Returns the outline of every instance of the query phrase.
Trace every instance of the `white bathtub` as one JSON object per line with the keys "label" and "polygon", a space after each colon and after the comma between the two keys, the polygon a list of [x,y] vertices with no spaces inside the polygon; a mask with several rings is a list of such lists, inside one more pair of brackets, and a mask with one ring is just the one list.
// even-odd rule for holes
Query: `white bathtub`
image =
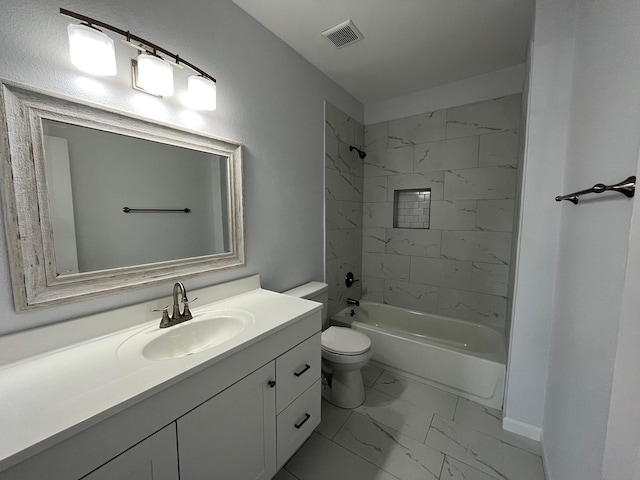
{"label": "white bathtub", "polygon": [[387,369],[424,382],[493,408],[501,408],[503,401],[506,357],[504,336],[499,332],[483,325],[438,315],[418,312],[388,305],[362,301],[359,307],[349,307],[331,317],[332,323],[349,326],[367,334],[372,340],[372,361]]}

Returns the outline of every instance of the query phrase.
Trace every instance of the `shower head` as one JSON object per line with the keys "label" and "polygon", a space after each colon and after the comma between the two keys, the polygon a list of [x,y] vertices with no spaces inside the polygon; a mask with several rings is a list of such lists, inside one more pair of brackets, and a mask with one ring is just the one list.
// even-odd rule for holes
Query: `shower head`
{"label": "shower head", "polygon": [[356,150],[357,151],[360,158],[363,159],[365,158],[367,154],[363,151],[351,145],[350,144],[349,150],[350,148],[350,151]]}

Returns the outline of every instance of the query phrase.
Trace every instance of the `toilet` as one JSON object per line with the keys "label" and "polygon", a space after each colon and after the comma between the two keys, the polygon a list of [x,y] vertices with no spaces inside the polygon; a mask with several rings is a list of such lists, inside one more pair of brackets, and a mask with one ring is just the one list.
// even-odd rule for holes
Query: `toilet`
{"label": "toilet", "polygon": [[282,293],[288,295],[315,301],[323,304],[322,316],[323,330],[321,335],[323,370],[323,375],[331,381],[328,387],[323,386],[323,397],[329,402],[339,407],[349,409],[357,407],[363,404],[365,400],[365,391],[361,371],[371,357],[371,341],[369,337],[358,331],[346,327],[328,326],[327,310],[328,306],[328,284],[313,281]]}

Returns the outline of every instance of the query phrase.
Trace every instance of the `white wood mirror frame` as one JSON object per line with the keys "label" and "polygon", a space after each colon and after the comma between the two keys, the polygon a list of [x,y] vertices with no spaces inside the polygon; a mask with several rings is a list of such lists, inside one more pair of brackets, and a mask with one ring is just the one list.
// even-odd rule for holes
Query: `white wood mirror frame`
{"label": "white wood mirror frame", "polygon": [[[132,288],[243,265],[245,261],[241,144],[234,142],[154,123],[57,96],[8,82],[1,82],[0,99],[0,176],[2,188],[2,201],[15,309],[19,311],[69,302]],[[42,119],[49,119],[228,157],[227,171],[229,251],[224,253],[58,276],[56,270],[53,229],[51,220],[43,142]]]}

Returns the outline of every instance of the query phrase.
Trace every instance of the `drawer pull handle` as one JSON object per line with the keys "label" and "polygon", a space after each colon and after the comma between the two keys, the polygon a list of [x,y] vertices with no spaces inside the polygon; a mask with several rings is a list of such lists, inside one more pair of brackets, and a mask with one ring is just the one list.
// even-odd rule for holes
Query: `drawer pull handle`
{"label": "drawer pull handle", "polygon": [[305,418],[297,424],[294,425],[296,429],[300,429],[311,417],[311,415],[307,413],[305,413]]}
{"label": "drawer pull handle", "polygon": [[273,380],[269,380],[268,382],[268,386],[271,388],[274,388],[276,384],[277,383]]}
{"label": "drawer pull handle", "polygon": [[306,364],[305,363],[305,367],[299,372],[294,372],[294,375],[297,377],[301,376],[302,374],[311,368],[310,365]]}

